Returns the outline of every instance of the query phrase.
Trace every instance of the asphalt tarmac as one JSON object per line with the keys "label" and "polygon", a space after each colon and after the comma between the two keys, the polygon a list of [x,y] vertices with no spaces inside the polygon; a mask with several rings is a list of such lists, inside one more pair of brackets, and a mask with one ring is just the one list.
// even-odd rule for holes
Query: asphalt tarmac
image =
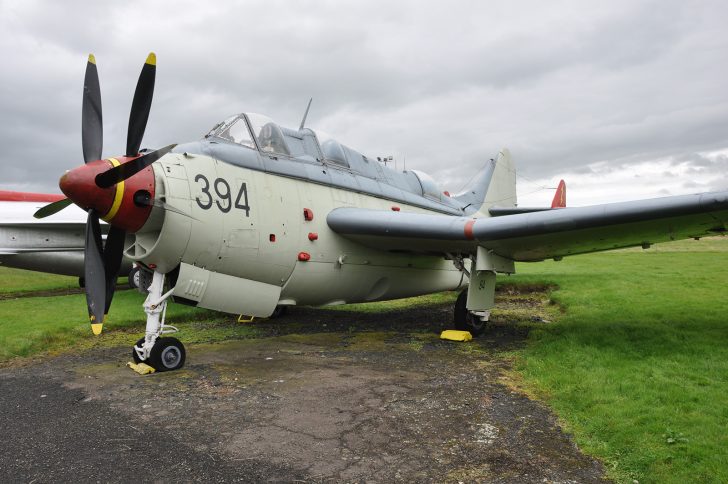
{"label": "asphalt tarmac", "polygon": [[192,442],[184,442],[154,424],[140,424],[128,415],[118,411],[102,401],[89,401],[87,396],[81,389],[70,389],[51,378],[39,377],[31,370],[21,371],[19,375],[0,380],[0,399],[2,435],[0,442],[0,474],[3,482],[179,482],[290,481],[299,477],[294,471],[258,461],[230,462],[213,451],[196,451]]}
{"label": "asphalt tarmac", "polygon": [[423,319],[447,318],[450,307],[378,314],[302,310],[288,317],[297,324],[287,328],[285,321],[269,323],[276,330],[268,337],[211,344],[188,345],[188,364],[180,371],[140,376],[125,367],[130,348],[108,348],[13,365],[0,370],[0,481],[5,482],[534,482],[604,482],[604,470],[599,462],[582,454],[545,405],[528,399],[508,385],[506,374],[511,366],[499,350],[523,343],[526,330],[508,323],[496,323],[487,336],[470,343],[441,342],[435,331],[420,333]]}

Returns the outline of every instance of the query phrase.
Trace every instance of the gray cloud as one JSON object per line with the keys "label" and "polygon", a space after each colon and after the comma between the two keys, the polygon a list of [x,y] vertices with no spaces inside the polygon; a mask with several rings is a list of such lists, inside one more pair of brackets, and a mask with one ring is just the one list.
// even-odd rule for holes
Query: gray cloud
{"label": "gray cloud", "polygon": [[203,4],[191,1],[55,2],[0,0],[0,48],[6,68],[0,73],[3,159],[3,187],[52,191],[62,171],[80,163],[80,106],[85,55],[91,51],[97,55],[104,103],[105,156],[123,151],[128,112],[138,72],[148,51],[156,51],[159,62],[155,99],[144,144],[151,147],[198,138],[219,120],[239,111],[263,112],[287,126],[297,126],[309,96],[315,97],[308,125],[326,130],[347,144],[371,155],[392,154],[409,167],[429,171],[448,188],[454,191],[503,146],[509,146],[524,177],[625,170],[639,162],[660,158],[686,161],[693,169],[725,169],[694,154],[728,147],[728,93],[725,88],[728,33],[723,24],[728,7],[720,1],[619,1],[589,5],[577,1],[488,3],[475,1],[432,5],[415,2],[223,2]]}

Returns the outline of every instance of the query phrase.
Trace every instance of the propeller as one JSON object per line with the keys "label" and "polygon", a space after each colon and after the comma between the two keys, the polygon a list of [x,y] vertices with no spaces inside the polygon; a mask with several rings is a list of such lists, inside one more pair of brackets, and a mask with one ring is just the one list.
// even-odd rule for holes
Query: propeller
{"label": "propeller", "polygon": [[84,252],[84,266],[85,288],[89,317],[93,333],[97,335],[101,333],[105,314],[107,289],[105,281],[106,279],[101,234],[98,215],[94,209],[89,209],[87,218],[85,247]]}
{"label": "propeller", "polygon": [[56,201],[42,207],[35,212],[33,216],[37,219],[41,219],[54,214],[62,210],[72,204],[72,200],[65,198],[60,200]]}
{"label": "propeller", "polygon": [[[104,244],[101,235],[99,214],[95,208],[88,208],[84,255],[84,272],[88,312],[93,334],[100,334],[114,295],[116,280],[122,261],[126,231],[112,224]],[[156,57],[154,53],[150,53],[141,71],[133,98],[127,133],[126,156],[131,159],[96,175],[95,180],[97,186],[103,190],[133,176],[159,159],[177,145],[171,145],[140,156],[139,152],[151,108],[155,81]],[[88,58],[84,81],[82,112],[82,146],[85,165],[92,164],[101,159],[103,144],[103,125],[100,87],[95,57],[91,54]],[[71,199],[64,199],[42,207],[33,215],[37,218],[42,218],[58,212],[72,203]],[[146,205],[157,205],[153,200],[146,200]],[[62,177],[61,188],[65,181]]]}
{"label": "propeller", "polygon": [[110,169],[96,176],[95,181],[97,186],[101,188],[107,188],[129,178],[153,163],[173,149],[177,144],[172,144],[158,150],[151,152]]}
{"label": "propeller", "polygon": [[142,191],[135,194],[134,197],[134,204],[140,206],[150,206],[157,207],[163,210],[176,213],[180,215],[184,216],[193,220],[200,221],[189,214],[170,205],[165,202],[164,199],[156,200],[151,198],[149,192]]}
{"label": "propeller", "polygon": [[132,157],[137,155],[139,151],[146,126],[152,102],[155,81],[156,69],[156,54],[150,53],[147,58],[139,77],[133,99],[129,121],[127,135],[126,156]]}
{"label": "propeller", "polygon": [[82,145],[84,160],[87,164],[92,161],[100,159],[102,155],[103,135],[103,129],[101,99],[100,88],[95,58],[93,54],[89,54],[84,81],[82,112]]}
{"label": "propeller", "polygon": [[[82,146],[84,161],[87,164],[92,161],[100,159],[102,155],[103,135],[103,127],[100,88],[95,58],[94,54],[89,54],[84,80],[82,111]],[[33,214],[34,218],[41,219],[61,211],[73,202],[68,199],[63,199],[42,207]]]}

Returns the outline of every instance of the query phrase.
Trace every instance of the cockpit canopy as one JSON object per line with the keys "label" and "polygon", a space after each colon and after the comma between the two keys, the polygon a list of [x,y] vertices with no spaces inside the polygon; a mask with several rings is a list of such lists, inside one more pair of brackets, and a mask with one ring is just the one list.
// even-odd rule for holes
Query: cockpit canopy
{"label": "cockpit canopy", "polygon": [[320,144],[324,157],[327,161],[335,163],[346,167],[350,166],[344,151],[344,146],[324,131],[316,130],[316,136]]}
{"label": "cockpit canopy", "polygon": [[286,143],[280,127],[268,117],[254,113],[242,113],[229,118],[215,126],[205,137],[214,136],[244,146],[255,149],[256,145],[253,141],[246,121],[246,117],[255,136],[257,144],[261,151],[268,153],[291,156],[291,153]]}
{"label": "cockpit canopy", "polygon": [[339,142],[323,131],[306,128],[294,129],[279,126],[268,117],[254,113],[241,113],[228,118],[214,127],[205,137],[218,139],[264,153],[275,159],[282,158],[275,166],[282,169],[287,166],[288,173],[303,173],[299,167],[294,167],[281,162],[287,157],[291,162],[300,161],[336,168],[335,170],[313,170],[325,176],[324,181],[333,185],[356,190],[371,190],[376,194],[382,193],[382,187],[391,187],[452,206],[458,205],[444,194],[434,179],[425,173],[414,170],[399,172],[382,165],[359,152]]}
{"label": "cockpit canopy", "polygon": [[247,114],[252,131],[256,134],[258,145],[263,152],[269,153],[282,154],[287,156],[291,155],[290,151],[286,144],[281,128],[271,119],[263,115],[252,113]]}

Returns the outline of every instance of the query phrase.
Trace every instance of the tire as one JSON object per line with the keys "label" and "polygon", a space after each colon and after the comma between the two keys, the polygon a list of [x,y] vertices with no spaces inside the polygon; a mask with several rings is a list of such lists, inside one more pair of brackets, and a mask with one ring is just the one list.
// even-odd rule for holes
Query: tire
{"label": "tire", "polygon": [[185,362],[186,354],[184,346],[179,340],[173,337],[164,337],[157,339],[150,353],[149,359],[146,363],[153,367],[158,372],[172,371],[182,368]]}
{"label": "tire", "polygon": [[456,301],[454,308],[454,324],[456,329],[462,331],[469,331],[473,337],[478,336],[484,333],[487,326],[487,322],[481,320],[469,312],[466,307],[467,299],[467,288],[461,292]]}
{"label": "tire", "polygon": [[128,284],[131,289],[139,289],[140,279],[141,274],[140,273],[141,268],[134,266],[130,271],[128,277]]}
{"label": "tire", "polygon": [[268,319],[274,319],[282,317],[288,312],[288,306],[282,305],[278,305]]}
{"label": "tire", "polygon": [[[138,364],[142,362],[134,348],[132,348],[132,356],[134,363]],[[135,346],[140,347],[142,346],[145,341],[145,337],[143,337],[137,341],[135,345]]]}

